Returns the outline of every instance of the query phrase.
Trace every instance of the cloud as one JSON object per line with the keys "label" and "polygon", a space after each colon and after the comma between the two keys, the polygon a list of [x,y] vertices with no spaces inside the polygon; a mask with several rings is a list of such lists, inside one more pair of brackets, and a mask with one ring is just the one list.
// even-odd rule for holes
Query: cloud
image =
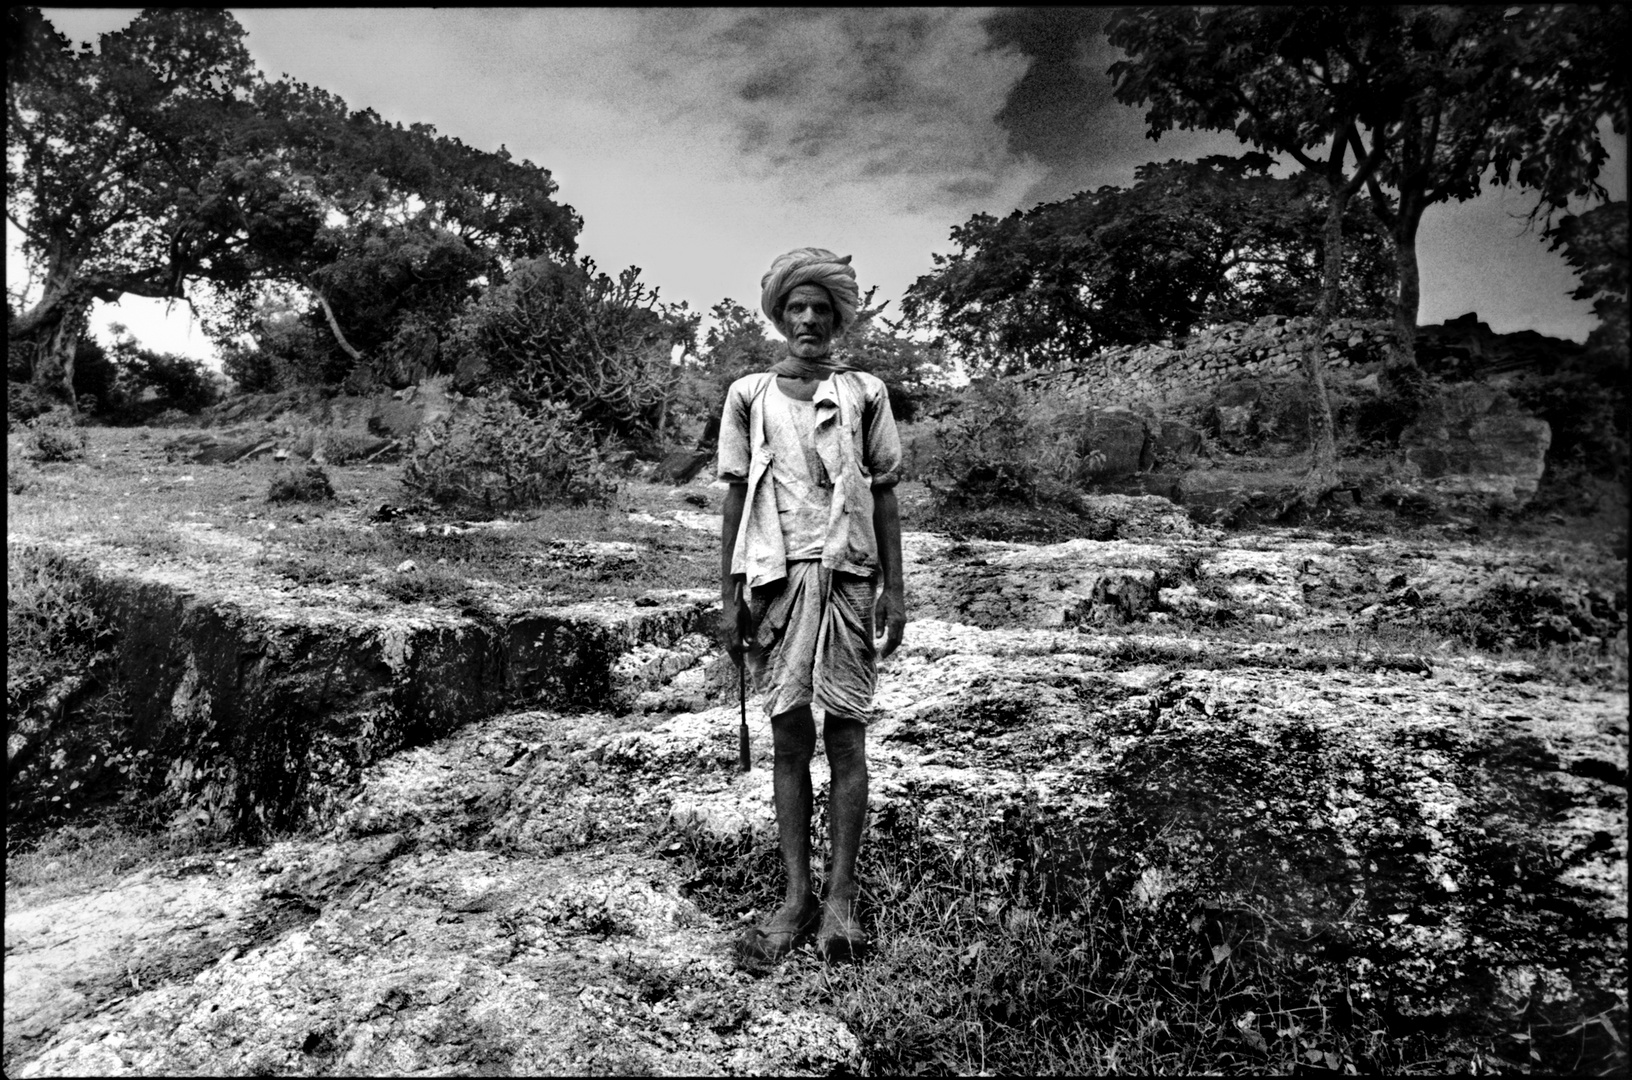
{"label": "cloud", "polygon": [[657,94],[668,121],[714,138],[716,166],[773,181],[791,192],[829,191],[877,200],[880,188],[896,209],[958,214],[967,211],[970,195],[1018,194],[1042,177],[1043,167],[1024,152],[1014,150],[996,117],[1014,84],[1024,76],[1028,61],[1012,48],[991,46],[980,10],[759,10],[714,9],[705,11],[651,10],[631,13],[637,22],[634,64]]}

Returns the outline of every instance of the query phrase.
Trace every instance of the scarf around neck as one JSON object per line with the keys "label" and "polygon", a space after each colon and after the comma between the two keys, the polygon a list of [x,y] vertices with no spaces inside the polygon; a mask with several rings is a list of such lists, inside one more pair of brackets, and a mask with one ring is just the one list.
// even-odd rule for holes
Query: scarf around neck
{"label": "scarf around neck", "polygon": [[772,374],[795,378],[820,380],[841,372],[854,370],[853,367],[827,357],[808,359],[793,357],[786,357],[770,368]]}

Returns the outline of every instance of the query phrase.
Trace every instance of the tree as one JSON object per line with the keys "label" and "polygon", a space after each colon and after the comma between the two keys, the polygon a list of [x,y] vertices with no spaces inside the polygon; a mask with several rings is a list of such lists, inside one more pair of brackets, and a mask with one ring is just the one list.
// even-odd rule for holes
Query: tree
{"label": "tree", "polygon": [[304,319],[332,342],[327,379],[353,371],[401,387],[422,374],[450,371],[453,362],[441,331],[485,285],[502,283],[516,260],[571,258],[582,221],[571,208],[553,201],[556,186],[547,171],[513,159],[504,146],[489,154],[437,133],[430,125],[387,124],[370,110],[349,114],[339,99],[302,85],[278,85],[268,90],[279,98],[269,112],[295,118],[289,140],[327,182],[323,191],[332,211],[313,248],[319,263],[302,282],[313,297]]}
{"label": "tree", "polygon": [[[1391,377],[1400,381],[1415,366],[1414,345],[1420,296],[1416,237],[1423,213],[1435,203],[1476,197],[1487,175],[1498,184],[1516,183],[1538,193],[1535,215],[1550,218],[1573,197],[1606,197],[1596,179],[1607,156],[1596,129],[1600,116],[1611,116],[1619,133],[1626,130],[1625,68],[1612,42],[1627,39],[1626,10],[1622,4],[1592,8],[1579,5],[1511,7],[1439,5],[1390,9],[1398,21],[1392,39],[1396,53],[1386,67],[1397,109],[1389,151],[1368,184],[1378,214],[1392,229],[1399,266]],[[1384,185],[1397,191],[1397,205],[1391,206],[1381,190]],[[1356,157],[1368,153],[1351,129]]]}
{"label": "tree", "polygon": [[[960,252],[933,256],[937,270],[918,279],[907,291],[902,308],[912,325],[937,331],[940,341],[956,346],[975,372],[1016,370],[1078,360],[1106,346],[1185,336],[1195,325],[1311,311],[1319,303],[1326,191],[1304,175],[1282,180],[1269,175],[1273,160],[1263,153],[1141,165],[1129,190],[1109,186],[998,219],[981,213],[951,232]],[[1347,228],[1357,241],[1345,249],[1342,312],[1367,315],[1384,310],[1393,262],[1386,235],[1368,208],[1357,202],[1348,209]]]}
{"label": "tree", "polygon": [[[1392,9],[1379,7],[1142,8],[1118,13],[1107,26],[1108,41],[1124,49],[1128,58],[1111,65],[1117,99],[1127,104],[1148,106],[1149,136],[1154,139],[1173,127],[1229,130],[1257,149],[1287,154],[1328,189],[1321,292],[1316,327],[1303,346],[1302,362],[1314,399],[1311,461],[1302,492],[1310,503],[1336,483],[1335,439],[1320,342],[1339,305],[1345,216],[1351,198],[1374,176],[1389,149],[1389,126],[1398,110],[1388,72],[1397,58],[1393,45]],[[1349,168],[1349,150],[1369,142],[1369,149]]]}
{"label": "tree", "polygon": [[1561,249],[1580,282],[1570,295],[1577,300],[1591,300],[1600,324],[1590,333],[1579,359],[1548,372],[1538,372],[1513,381],[1510,391],[1525,409],[1550,423],[1553,438],[1548,454],[1548,472],[1580,470],[1623,485],[1632,469],[1632,450],[1629,446],[1628,273],[1628,206],[1623,199],[1562,218],[1550,232],[1553,249]]}
{"label": "tree", "polygon": [[835,349],[836,358],[878,377],[886,386],[894,419],[907,424],[915,419],[919,403],[944,374],[946,367],[945,347],[913,339],[909,334],[905,319],[892,321],[882,317],[883,305],[871,307],[876,286],[869,289],[862,301],[856,322],[845,330]]}
{"label": "tree", "polygon": [[74,49],[36,9],[11,9],[6,168],[8,217],[23,233],[24,254],[42,275],[41,298],[11,323],[7,344],[32,351],[32,381],[71,401],[72,349],[94,300],[112,301],[126,294],[188,300],[198,285],[227,303],[219,333],[241,329],[262,283],[279,282],[310,288],[339,345],[346,336],[325,293],[324,265],[369,249],[368,239],[402,227],[404,245],[443,229],[480,254],[468,262],[501,277],[505,259],[572,253],[580,222],[572,209],[555,203],[549,172],[437,136],[427,125],[388,125],[372,112],[349,113],[340,99],[296,81],[265,82],[243,46],[244,30],[226,11],[144,10],[123,31],[101,35],[99,49]]}
{"label": "tree", "polygon": [[1624,380],[1628,365],[1628,312],[1629,290],[1628,205],[1625,199],[1601,205],[1582,214],[1565,216],[1552,232],[1551,249],[1563,249],[1567,263],[1575,270],[1581,284],[1569,295],[1578,300],[1591,300],[1600,324],[1587,337],[1588,355],[1611,370],[1616,378]]}
{"label": "tree", "polygon": [[126,294],[185,300],[188,279],[205,278],[229,288],[245,284],[267,265],[309,243],[322,223],[320,207],[290,169],[240,139],[249,118],[254,71],[235,19],[221,11],[145,11],[124,32],[102,35],[100,51],[74,50],[35,9],[11,9],[9,31],[26,62],[7,71],[7,216],[23,235],[24,254],[43,274],[41,297],[10,325],[9,345],[27,341],[33,348],[32,378],[36,385],[72,402],[72,352],[94,299],[114,300]]}

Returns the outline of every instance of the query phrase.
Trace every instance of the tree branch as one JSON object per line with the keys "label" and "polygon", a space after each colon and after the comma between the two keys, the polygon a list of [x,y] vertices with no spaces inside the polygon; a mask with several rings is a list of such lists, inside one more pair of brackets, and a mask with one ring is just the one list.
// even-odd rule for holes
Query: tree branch
{"label": "tree branch", "polygon": [[[1319,173],[1324,172],[1323,167],[1299,147],[1292,144],[1282,145],[1277,141],[1271,140],[1280,149],[1291,156],[1301,165],[1310,172]],[[1268,118],[1258,107],[1237,88],[1231,88],[1230,92],[1238,104],[1252,115],[1261,124],[1268,124]]]}
{"label": "tree branch", "polygon": [[6,216],[9,221],[31,239],[41,243],[45,243],[45,238],[18,220],[8,208]]}
{"label": "tree branch", "polygon": [[[1389,228],[1394,228],[1397,219],[1395,213],[1387,204],[1387,200],[1374,173],[1367,178],[1368,191],[1377,217]],[[1348,132],[1350,143],[1358,162],[1365,159],[1366,153],[1358,130],[1351,124]]]}
{"label": "tree branch", "polygon": [[[1371,151],[1364,160],[1358,163],[1356,173],[1343,187],[1345,197],[1350,197],[1364,185],[1367,179],[1373,176],[1384,155],[1384,149],[1387,142],[1386,135],[1379,131],[1374,131],[1374,144]],[[1348,127],[1353,130],[1355,125],[1351,122]],[[1354,137],[1359,138],[1356,131]]]}
{"label": "tree branch", "polygon": [[324,312],[332,333],[342,350],[355,361],[361,361],[363,355],[348,342],[341,330],[330,305],[322,291],[314,287],[314,294]]}

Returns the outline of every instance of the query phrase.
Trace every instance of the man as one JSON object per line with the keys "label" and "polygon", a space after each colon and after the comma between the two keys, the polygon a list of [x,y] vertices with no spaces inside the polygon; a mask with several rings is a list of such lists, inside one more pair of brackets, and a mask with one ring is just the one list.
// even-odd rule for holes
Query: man
{"label": "man", "polygon": [[[875,686],[876,634],[884,635],[883,658],[898,648],[906,625],[896,484],[902,453],[884,384],[873,375],[845,367],[830,356],[833,337],[855,321],[860,298],[850,259],[819,248],[801,248],[779,257],[762,280],[761,306],[787,340],[787,357],[765,372],[739,379],[729,388],[720,426],[718,477],[731,485],[724,506],[721,567],[722,639],[734,662],[746,663],[771,719],[774,750],[773,788],[781,855],[787,875],[785,901],[765,923],[751,929],[738,946],[744,955],[760,961],[778,961],[815,930],[817,951],[827,960],[858,956],[868,943],[857,919],[856,861],[867,810],[868,779],[863,737]],[[829,803],[830,869],[826,899],[818,903],[810,884],[812,789],[809,767],[815,748],[814,706],[823,712],[823,738],[832,776]]]}

